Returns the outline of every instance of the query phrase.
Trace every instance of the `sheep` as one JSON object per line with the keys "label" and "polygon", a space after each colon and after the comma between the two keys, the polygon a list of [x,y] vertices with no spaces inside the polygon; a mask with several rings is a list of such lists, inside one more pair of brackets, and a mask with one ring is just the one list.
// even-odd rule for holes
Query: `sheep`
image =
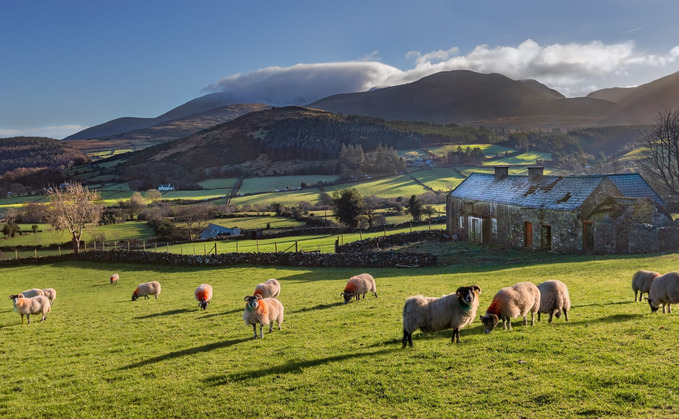
{"label": "sheep", "polygon": [[47,288],[42,290],[44,294],[44,296],[48,298],[50,302],[50,304],[54,304],[53,303],[56,298],[56,290],[52,288]]}
{"label": "sheep", "polygon": [[45,320],[47,315],[51,310],[51,305],[49,299],[42,295],[34,296],[36,297],[26,298],[22,293],[17,295],[10,295],[9,299],[13,300],[14,309],[21,315],[22,325],[24,315],[26,315],[27,323],[30,324],[30,314],[42,314],[41,322]]}
{"label": "sheep", "polygon": [[156,281],[151,281],[151,282],[140,284],[135,290],[132,295],[132,302],[141,297],[149,299],[149,295],[155,295],[155,299],[158,299],[158,297],[161,292],[161,285]]}
{"label": "sheep", "polygon": [[202,284],[195,289],[194,293],[195,297],[198,302],[198,306],[204,310],[206,310],[207,306],[211,301],[213,293],[213,289],[211,285],[207,284]]}
{"label": "sheep", "polygon": [[264,325],[269,325],[269,333],[272,333],[273,322],[276,322],[280,331],[284,316],[284,308],[281,302],[275,298],[263,298],[258,294],[251,296],[245,296],[246,306],[242,317],[246,325],[252,325],[254,332],[254,338],[257,339],[257,323],[260,323],[260,338],[263,338],[263,329]]}
{"label": "sheep", "polygon": [[529,282],[522,282],[509,287],[502,288],[495,295],[491,304],[488,308],[485,315],[480,317],[485,329],[486,334],[490,333],[496,326],[501,318],[503,325],[503,330],[511,329],[511,318],[515,318],[519,316],[523,316],[524,325],[527,325],[526,315],[530,310],[531,316],[531,326],[533,326],[535,314],[539,310],[540,304],[540,292],[536,286]]}
{"label": "sheep", "polygon": [[253,294],[254,295],[261,295],[262,298],[277,298],[280,293],[280,284],[278,280],[272,278],[257,285]]}
{"label": "sheep", "polygon": [[339,294],[344,297],[344,303],[346,304],[355,296],[357,302],[359,300],[361,295],[365,298],[365,294],[369,292],[374,293],[375,297],[378,297],[376,290],[376,286],[374,278],[369,273],[364,273],[351,277],[348,281],[343,292]]}
{"label": "sheep", "polygon": [[637,300],[637,292],[639,293],[638,297],[638,301],[642,302],[643,293],[648,293],[655,278],[662,275],[658,272],[643,270],[639,270],[633,275],[632,282],[632,288],[635,294],[635,303]]}
{"label": "sheep", "polygon": [[665,306],[667,306],[667,312],[671,314],[671,303],[679,303],[679,272],[671,272],[655,278],[652,283],[647,298],[652,312],[656,312],[661,304],[663,307],[663,313],[665,313]]}
{"label": "sheep", "polygon": [[115,273],[110,276],[110,284],[117,284],[119,280],[119,274]]}
{"label": "sheep", "polygon": [[568,288],[564,283],[558,280],[548,280],[536,286],[540,292],[540,307],[538,311],[538,321],[540,321],[540,313],[549,313],[549,318],[548,322],[552,322],[553,316],[560,318],[562,311],[567,322],[568,320],[568,312],[571,306]]}
{"label": "sheep", "polygon": [[458,288],[456,292],[439,298],[425,297],[419,295],[406,299],[403,311],[403,334],[402,345],[404,349],[407,343],[412,348],[412,333],[418,329],[424,332],[433,332],[453,328],[451,342],[459,342],[460,329],[469,324],[474,320],[479,303],[478,294],[482,291],[478,285],[471,285]]}
{"label": "sheep", "polygon": [[20,294],[21,294],[26,298],[31,298],[37,296],[43,296],[45,292],[41,289],[35,288],[29,290],[21,292]]}

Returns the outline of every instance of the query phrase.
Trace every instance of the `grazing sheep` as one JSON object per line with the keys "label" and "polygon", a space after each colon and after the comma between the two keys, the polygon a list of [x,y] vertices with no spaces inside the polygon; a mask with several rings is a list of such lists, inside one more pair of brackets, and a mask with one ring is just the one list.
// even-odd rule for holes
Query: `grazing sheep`
{"label": "grazing sheep", "polygon": [[496,293],[491,304],[488,308],[485,315],[480,317],[485,329],[485,333],[490,333],[496,326],[501,318],[503,325],[503,330],[511,329],[511,323],[510,319],[522,316],[525,325],[527,325],[526,315],[530,310],[531,316],[531,326],[534,326],[534,317],[540,306],[540,292],[536,286],[529,282],[522,282],[509,287],[503,288]]}
{"label": "grazing sheep", "polygon": [[140,284],[135,290],[132,295],[132,302],[141,297],[149,299],[149,295],[155,295],[155,299],[158,299],[158,297],[161,292],[161,285],[156,281],[151,281],[151,282]]}
{"label": "grazing sheep", "polygon": [[425,297],[419,295],[406,299],[403,311],[403,331],[402,348],[407,344],[412,348],[412,333],[418,329],[424,332],[433,332],[453,328],[451,342],[459,342],[460,329],[469,324],[474,320],[479,303],[478,294],[482,291],[478,285],[471,285],[458,288],[456,292],[439,298]]}
{"label": "grazing sheep", "polygon": [[211,301],[213,293],[213,289],[211,285],[207,284],[202,284],[198,287],[197,287],[194,293],[195,297],[198,302],[198,306],[205,311],[208,305]]}
{"label": "grazing sheep", "polygon": [[340,295],[344,297],[344,303],[346,304],[355,296],[357,302],[359,300],[361,295],[365,298],[365,294],[372,291],[377,298],[376,286],[374,278],[369,273],[363,273],[352,277],[348,281],[343,292]]}
{"label": "grazing sheep", "polygon": [[671,303],[679,303],[679,272],[671,272],[655,278],[652,283],[648,295],[647,299],[651,308],[652,312],[656,312],[661,304],[663,307],[663,313],[665,313],[665,306],[667,306],[667,312],[671,314]]}
{"label": "grazing sheep", "polygon": [[562,311],[567,322],[568,320],[568,312],[571,306],[568,288],[564,283],[558,280],[548,280],[536,286],[540,292],[540,307],[538,311],[538,321],[540,321],[540,313],[549,313],[549,318],[548,322],[552,322],[553,316],[560,318]]}
{"label": "grazing sheep", "polygon": [[280,331],[284,316],[284,308],[280,301],[275,298],[263,298],[259,295],[245,296],[246,306],[242,317],[246,325],[252,325],[254,330],[254,338],[257,338],[257,323],[260,323],[260,338],[263,338],[263,329],[264,325],[269,325],[269,333],[272,333],[273,322],[276,322]]}
{"label": "grazing sheep", "polygon": [[110,276],[110,284],[117,284],[119,280],[119,274],[115,273]]}
{"label": "grazing sheep", "polygon": [[22,325],[24,315],[26,315],[27,323],[30,324],[30,314],[42,314],[41,322],[45,320],[47,315],[51,310],[51,305],[49,299],[42,295],[34,296],[36,297],[27,298],[22,294],[8,296],[13,302],[14,308],[21,316]]}
{"label": "grazing sheep", "polygon": [[639,270],[633,275],[632,284],[632,288],[635,294],[635,303],[637,300],[637,291],[639,294],[638,301],[642,301],[643,293],[648,293],[655,278],[662,275],[658,272],[643,270]]}
{"label": "grazing sheep", "polygon": [[34,288],[20,293],[26,298],[31,298],[37,296],[42,296],[44,295],[44,291],[42,289]]}
{"label": "grazing sheep", "polygon": [[264,282],[257,285],[253,294],[254,295],[259,295],[263,298],[277,298],[280,293],[280,284],[278,280],[272,278]]}
{"label": "grazing sheep", "polygon": [[54,304],[53,303],[56,298],[56,290],[52,288],[42,289],[44,296],[48,298],[50,302],[50,304]]}

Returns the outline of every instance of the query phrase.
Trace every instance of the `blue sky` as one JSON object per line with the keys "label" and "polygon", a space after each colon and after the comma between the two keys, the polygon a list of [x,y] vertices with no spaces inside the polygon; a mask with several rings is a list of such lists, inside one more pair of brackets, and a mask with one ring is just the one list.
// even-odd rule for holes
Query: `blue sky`
{"label": "blue sky", "polygon": [[533,78],[571,97],[582,96],[599,88],[639,85],[679,71],[679,2],[667,0],[624,1],[479,0],[467,1],[281,1],[142,1],[0,0],[0,138],[21,135],[60,137],[124,116],[154,117],[199,96],[216,91],[227,91],[236,101],[267,102],[280,105],[316,100],[319,96],[410,82],[437,71],[465,69],[486,73],[497,72],[515,79]]}

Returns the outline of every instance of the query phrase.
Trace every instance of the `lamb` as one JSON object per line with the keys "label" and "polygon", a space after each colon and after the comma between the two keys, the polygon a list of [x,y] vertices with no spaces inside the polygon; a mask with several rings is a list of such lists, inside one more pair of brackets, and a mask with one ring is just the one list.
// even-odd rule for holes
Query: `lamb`
{"label": "lamb", "polygon": [[277,298],[280,293],[280,284],[278,280],[272,278],[264,282],[257,285],[253,294],[254,295],[261,295],[262,298]]}
{"label": "lamb", "polygon": [[479,303],[478,294],[482,291],[478,285],[471,285],[458,288],[456,292],[439,298],[431,297],[424,297],[419,295],[406,299],[403,311],[403,334],[402,345],[404,349],[407,343],[412,348],[412,333],[418,329],[424,332],[433,332],[453,328],[451,342],[459,342],[460,329],[469,324],[474,320]]}
{"label": "lamb", "polygon": [[110,284],[117,284],[119,280],[119,274],[115,273],[110,276]]}
{"label": "lamb", "polygon": [[34,296],[36,297],[27,298],[22,294],[8,296],[13,302],[14,308],[21,316],[22,325],[24,315],[26,315],[27,323],[30,324],[30,314],[42,314],[41,322],[45,320],[47,315],[51,310],[51,305],[49,299],[42,295]]}
{"label": "lamb", "polygon": [[524,325],[527,325],[526,315],[530,310],[531,316],[531,326],[533,326],[535,314],[539,310],[540,304],[540,292],[536,286],[529,282],[522,282],[509,287],[503,288],[496,293],[491,304],[488,308],[485,315],[480,317],[485,329],[486,334],[491,332],[496,326],[501,318],[504,330],[511,329],[511,318],[515,318],[519,316],[523,316]]}
{"label": "lamb", "polygon": [[132,302],[141,297],[149,299],[149,295],[154,295],[156,300],[161,292],[161,285],[156,281],[152,281],[146,283],[140,284],[135,290],[132,295]]}
{"label": "lamb", "polygon": [[195,297],[198,302],[198,306],[205,311],[208,305],[211,301],[213,293],[213,289],[211,285],[207,284],[202,284],[198,287],[197,287],[194,293]]}
{"label": "lamb", "polygon": [[679,303],[679,272],[671,272],[655,278],[652,283],[647,298],[652,312],[656,312],[661,304],[663,307],[663,313],[665,313],[665,306],[667,306],[667,312],[671,314],[671,303]]}
{"label": "lamb", "polygon": [[662,275],[658,272],[643,270],[639,270],[633,275],[632,284],[632,288],[635,294],[635,303],[637,300],[637,291],[639,294],[638,301],[642,301],[643,293],[648,293],[655,278]]}
{"label": "lamb", "polygon": [[536,286],[540,292],[540,307],[538,311],[538,321],[540,321],[540,313],[549,313],[549,318],[548,322],[552,322],[553,316],[560,318],[562,311],[567,322],[568,320],[568,312],[571,306],[568,288],[564,283],[558,280],[548,280]]}
{"label": "lamb", "polygon": [[48,298],[50,302],[50,304],[54,304],[53,303],[56,298],[56,290],[52,288],[42,289],[44,296]]}
{"label": "lamb", "polygon": [[369,292],[374,293],[375,297],[378,297],[376,290],[376,286],[374,278],[369,273],[364,273],[351,277],[348,281],[343,292],[340,295],[344,297],[344,303],[346,304],[355,296],[357,302],[359,300],[361,295],[365,298],[365,294]]}
{"label": "lamb", "polygon": [[26,298],[31,298],[37,296],[42,296],[44,295],[44,291],[42,289],[34,288],[20,293]]}
{"label": "lamb", "polygon": [[272,333],[273,322],[276,322],[280,331],[284,316],[284,308],[281,302],[275,298],[263,298],[258,294],[251,296],[247,296],[243,299],[247,303],[242,317],[246,325],[252,325],[254,330],[254,338],[257,339],[257,323],[260,323],[260,333],[259,337],[263,339],[263,329],[264,325],[269,325],[269,333]]}

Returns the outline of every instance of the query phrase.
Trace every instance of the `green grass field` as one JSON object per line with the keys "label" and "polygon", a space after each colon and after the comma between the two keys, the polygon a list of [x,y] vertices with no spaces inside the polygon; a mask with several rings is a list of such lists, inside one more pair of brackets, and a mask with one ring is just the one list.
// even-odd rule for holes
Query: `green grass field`
{"label": "green grass field", "polygon": [[223,179],[209,179],[199,182],[200,186],[206,189],[232,189],[238,179],[234,178],[229,178]]}
{"label": "green grass field", "polygon": [[[45,323],[22,324],[7,298],[0,308],[0,326],[3,332],[0,407],[2,417],[447,417],[676,417],[679,413],[679,352],[675,350],[679,315],[651,313],[646,303],[634,302],[630,284],[632,273],[641,267],[667,271],[677,268],[679,254],[613,257],[557,256],[534,265],[456,265],[423,269],[372,269],[380,298],[369,295],[363,300],[342,305],[340,294],[348,278],[364,268],[297,268],[242,266],[223,268],[192,268],[75,262],[1,269],[0,294],[7,296],[33,287],[54,287],[58,297]],[[512,331],[497,330],[486,336],[478,319],[461,331],[461,344],[450,343],[451,331],[413,335],[414,348],[401,349],[401,312],[405,298],[417,294],[439,296],[473,283],[481,287],[479,314],[483,314],[497,289],[524,280],[536,283],[555,278],[569,285],[573,306],[567,324],[562,317],[550,324],[543,320],[531,328],[515,318]],[[274,276],[283,286],[279,299],[285,306],[283,329],[253,340],[253,330],[242,322],[243,296],[251,294],[256,284]],[[137,283],[159,280],[163,288],[159,299],[129,301]],[[192,293],[201,282],[213,284],[214,300],[206,311],[200,311]],[[120,273],[119,285],[107,284],[112,272]]]}
{"label": "green grass field", "polygon": [[451,191],[461,183],[465,179],[459,173],[451,168],[434,168],[432,169],[417,171],[411,173],[413,176],[426,185],[437,191],[443,191],[447,192]]}
{"label": "green grass field", "polygon": [[494,159],[482,162],[484,165],[488,165],[492,166],[499,165],[520,165],[527,166],[534,165],[538,159],[545,160],[551,160],[553,154],[542,152],[529,152],[499,159]]}
{"label": "green grass field", "polygon": [[444,156],[451,152],[455,152],[460,148],[464,151],[469,148],[480,148],[484,155],[488,157],[494,156],[499,153],[512,152],[517,150],[510,148],[492,144],[468,144],[460,145],[454,144],[452,145],[447,145],[436,147],[429,149],[430,152],[438,156]]}
{"label": "green grass field", "polygon": [[241,187],[238,192],[246,194],[267,192],[294,190],[300,186],[302,182],[312,184],[320,181],[329,182],[334,182],[338,176],[330,175],[305,175],[303,176],[276,176],[270,177],[248,178],[244,179]]}
{"label": "green grass field", "polygon": [[409,197],[412,195],[419,195],[427,191],[424,187],[418,184],[408,176],[404,175],[399,175],[386,178],[378,179],[367,182],[339,184],[326,187],[326,191],[330,193],[334,191],[340,191],[347,188],[355,188],[363,196],[369,196],[374,195],[381,198],[396,197]]}

